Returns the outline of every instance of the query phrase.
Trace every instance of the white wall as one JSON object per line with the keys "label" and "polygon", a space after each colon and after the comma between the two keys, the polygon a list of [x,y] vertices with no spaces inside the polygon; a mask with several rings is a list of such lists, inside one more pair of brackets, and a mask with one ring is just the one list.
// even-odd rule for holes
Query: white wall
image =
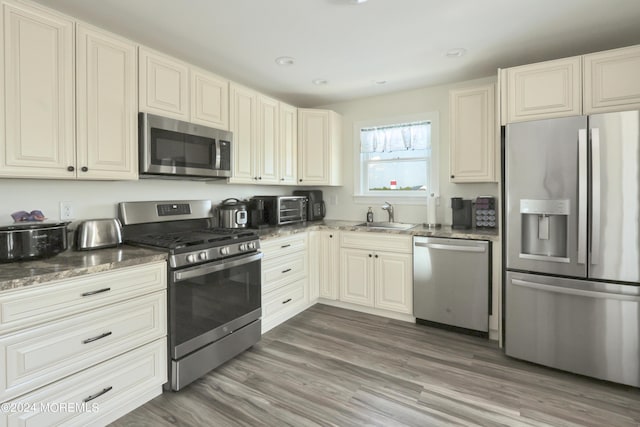
{"label": "white wall", "polygon": [[[411,115],[424,112],[439,112],[439,174],[440,204],[438,208],[438,222],[451,225],[450,197],[474,198],[481,195],[499,196],[498,183],[470,184],[454,184],[449,182],[449,110],[448,93],[450,89],[497,81],[495,77],[488,77],[482,79],[419,89],[324,106],[322,107],[336,111],[343,116],[343,145],[342,149],[344,186],[323,189],[328,203],[327,210],[327,218],[334,219],[365,220],[368,206],[373,206],[376,221],[387,220],[387,214],[379,208],[385,200],[375,203],[354,200],[354,183],[353,179],[354,157],[354,143],[358,144],[359,140],[354,142],[354,123],[374,119]],[[425,202],[416,204],[395,204],[395,220],[399,222],[421,223],[426,221],[426,197]],[[338,203],[333,205],[334,200]]]}
{"label": "white wall", "polygon": [[50,219],[55,220],[59,219],[59,201],[69,201],[73,203],[76,220],[117,217],[117,203],[123,201],[174,200],[201,199],[210,200],[216,204],[229,197],[246,198],[256,195],[279,195],[290,194],[295,188],[286,186],[259,186],[228,184],[223,180],[208,183],[199,181],[147,179],[136,181],[76,181],[56,180],[0,179],[0,224],[8,224],[12,222],[11,213],[20,210],[30,211],[38,208]]}

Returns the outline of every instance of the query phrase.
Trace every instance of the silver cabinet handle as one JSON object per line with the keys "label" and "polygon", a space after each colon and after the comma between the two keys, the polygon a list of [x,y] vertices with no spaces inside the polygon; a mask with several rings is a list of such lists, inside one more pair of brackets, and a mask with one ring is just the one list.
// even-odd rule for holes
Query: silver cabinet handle
{"label": "silver cabinet handle", "polygon": [[452,251],[467,252],[482,253],[486,252],[486,247],[472,246],[448,245],[443,244],[429,243],[424,243],[418,242],[413,245],[419,247],[425,247],[431,249]]}
{"label": "silver cabinet handle", "polygon": [[111,290],[111,288],[104,288],[102,289],[101,289],[93,291],[89,291],[81,294],[82,297],[85,297],[101,293],[107,292]]}
{"label": "silver cabinet handle", "polygon": [[113,388],[114,387],[110,386],[103,389],[103,390],[93,395],[88,396],[87,398],[83,399],[83,402],[86,403],[99,397],[105,394],[113,389]]}
{"label": "silver cabinet handle", "polygon": [[601,164],[600,141],[599,128],[591,128],[592,168],[592,207],[591,230],[591,264],[597,264],[599,257],[600,242],[601,202]]}
{"label": "silver cabinet handle", "polygon": [[86,339],[82,341],[83,344],[87,344],[101,339],[106,337],[112,335],[112,333],[113,332],[109,331],[98,336]]}
{"label": "silver cabinet handle", "polygon": [[579,129],[578,134],[578,241],[577,264],[586,264],[587,232],[587,146],[587,133],[586,129]]}
{"label": "silver cabinet handle", "polygon": [[543,284],[517,279],[512,279],[511,283],[518,286],[556,293],[602,299],[614,299],[618,300],[640,302],[640,297],[638,296],[620,294],[604,292],[584,290]]}

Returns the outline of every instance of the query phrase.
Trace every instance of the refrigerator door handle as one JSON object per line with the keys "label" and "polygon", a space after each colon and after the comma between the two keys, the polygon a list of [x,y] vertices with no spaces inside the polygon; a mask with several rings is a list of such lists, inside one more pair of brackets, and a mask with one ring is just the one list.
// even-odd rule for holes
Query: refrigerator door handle
{"label": "refrigerator door handle", "polygon": [[640,297],[636,295],[630,295],[604,292],[570,288],[567,287],[550,285],[513,278],[511,281],[512,285],[533,289],[561,294],[603,299],[612,299],[624,301],[640,302]]}
{"label": "refrigerator door handle", "polygon": [[591,252],[590,263],[596,265],[599,259],[600,242],[601,204],[601,164],[600,141],[600,133],[598,128],[591,128],[591,135],[592,182],[592,206],[591,229]]}
{"label": "refrigerator door handle", "polygon": [[577,264],[586,264],[587,240],[587,183],[588,179],[587,164],[587,129],[579,129],[578,132],[578,243]]}

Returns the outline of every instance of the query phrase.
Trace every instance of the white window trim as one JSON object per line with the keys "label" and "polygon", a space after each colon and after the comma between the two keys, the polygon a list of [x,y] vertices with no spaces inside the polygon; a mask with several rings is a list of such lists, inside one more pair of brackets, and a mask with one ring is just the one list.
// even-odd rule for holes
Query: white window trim
{"label": "white window trim", "polygon": [[[354,122],[353,135],[353,185],[354,190],[353,199],[354,203],[361,204],[372,204],[381,203],[385,201],[396,204],[425,204],[429,193],[434,193],[439,197],[439,166],[440,160],[439,153],[440,149],[439,136],[439,114],[436,110],[435,112],[428,112],[360,121]],[[402,123],[409,123],[427,120],[431,123],[431,167],[429,180],[431,185],[430,189],[422,195],[417,195],[415,191],[405,195],[381,194],[361,194],[361,172],[360,133],[361,128],[387,126]]]}

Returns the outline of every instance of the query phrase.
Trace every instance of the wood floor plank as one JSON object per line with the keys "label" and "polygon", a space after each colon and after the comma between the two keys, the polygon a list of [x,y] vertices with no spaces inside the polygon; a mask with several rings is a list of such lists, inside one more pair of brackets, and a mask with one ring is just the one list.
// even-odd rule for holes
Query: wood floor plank
{"label": "wood floor plank", "polygon": [[640,389],[600,381],[509,358],[493,342],[476,337],[323,305],[316,305],[264,335],[260,343],[177,393],[167,392],[116,421],[113,426],[338,426],[440,426],[449,425],[472,426],[640,426]]}

